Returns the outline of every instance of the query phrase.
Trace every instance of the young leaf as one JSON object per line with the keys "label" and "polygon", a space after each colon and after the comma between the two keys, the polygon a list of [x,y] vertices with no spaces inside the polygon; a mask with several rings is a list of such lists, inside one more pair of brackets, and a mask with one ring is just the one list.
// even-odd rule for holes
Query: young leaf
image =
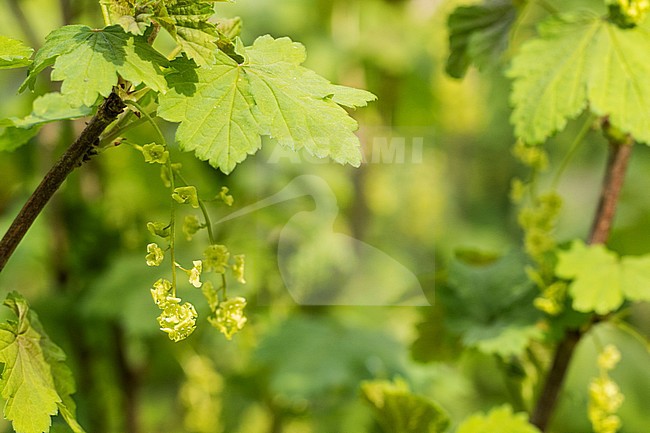
{"label": "young leaf", "polygon": [[158,22],[177,40],[189,58],[193,59],[201,65],[213,63],[218,34],[216,26],[207,20],[214,14],[214,7],[208,3],[192,0],[176,0],[167,2],[167,18]]}
{"label": "young leaf", "polygon": [[67,98],[59,93],[49,93],[35,99],[32,113],[22,119],[15,118],[0,120],[0,151],[11,151],[25,144],[33,137],[37,134],[41,126],[50,122],[68,119],[73,119],[90,115],[93,111],[91,107],[81,106],[77,107],[71,104]]}
{"label": "young leaf", "polygon": [[364,397],[373,407],[385,431],[389,433],[395,432],[406,433],[443,433],[449,425],[449,417],[445,411],[434,402],[410,392],[405,382],[401,381],[391,382],[379,381],[365,382],[361,386]]}
{"label": "young leaf", "polygon": [[477,414],[471,416],[460,425],[456,433],[492,433],[496,432],[503,433],[540,433],[539,429],[532,425],[527,420],[527,415],[524,413],[513,413],[512,408],[507,405],[490,410],[487,415]]}
{"label": "young leaf", "polygon": [[[31,311],[25,299],[14,292],[9,294],[4,304],[12,310],[17,317],[18,321],[10,320],[0,325],[0,361],[5,365],[0,381],[1,393],[6,402],[3,415],[12,422],[14,430],[18,433],[41,433],[49,431],[52,416],[60,410],[74,420],[74,408],[65,405],[71,401],[68,397],[75,391],[71,373],[64,364],[65,356],[62,350],[51,341],[44,331],[35,313]],[[75,432],[83,432],[76,422],[70,424]]]}
{"label": "young leaf", "polygon": [[107,97],[117,83],[118,74],[135,85],[143,83],[155,91],[162,92],[166,91],[165,81],[160,67],[168,64],[167,60],[150,46],[143,37],[126,34],[121,27],[116,25],[99,30],[80,25],[62,27],[52,32],[46,39],[45,45],[37,53],[28,78],[21,88],[33,85],[36,74],[48,66],[53,65],[52,80],[62,81],[61,92],[72,104],[90,106],[94,105],[99,96]]}
{"label": "young leaf", "polygon": [[480,69],[495,63],[508,46],[510,30],[517,16],[516,9],[512,1],[502,0],[488,0],[482,5],[460,6],[448,18],[450,53],[446,66],[446,73],[455,78],[463,78],[472,62]]}
{"label": "young leaf", "polygon": [[181,123],[175,137],[183,150],[195,150],[197,157],[228,173],[249,154],[253,154],[260,146],[260,134],[269,136],[276,142],[295,150],[303,148],[317,157],[330,157],[338,162],[359,165],[361,161],[358,138],[352,133],[358,125],[339,104],[351,107],[363,106],[376,98],[369,92],[335,85],[300,65],[305,59],[304,47],[287,38],[275,39],[265,36],[257,39],[252,47],[238,46],[238,52],[245,60],[240,65],[222,52],[217,52],[215,64],[196,69],[178,64],[180,71],[167,79],[171,90],[160,98],[159,116],[167,120]]}
{"label": "young leaf", "polygon": [[650,43],[650,34],[644,28],[622,29],[598,16],[591,14],[578,16],[574,15],[549,20],[540,26],[540,36],[525,44],[513,62],[509,75],[515,79],[511,99],[514,106],[512,118],[516,135],[531,144],[540,143],[557,131],[563,129],[568,119],[578,116],[588,104],[591,111],[600,116],[608,115],[611,124],[626,133],[630,133],[639,141],[650,143],[650,124],[646,121],[650,116],[650,82],[646,79],[650,71],[650,60],[645,49]]}
{"label": "young leaf", "polygon": [[49,93],[38,97],[34,100],[32,113],[22,119],[13,119],[13,124],[18,127],[23,128],[31,128],[35,126],[40,126],[46,123],[63,120],[74,119],[91,115],[94,110],[86,106],[76,106],[70,102],[70,99],[60,93]]}
{"label": "young leaf", "polygon": [[20,41],[0,35],[0,69],[6,69],[23,67],[31,64],[30,58],[33,52],[33,49],[25,45]]}
{"label": "young leaf", "polygon": [[650,255],[640,256],[626,256],[619,260],[618,256],[601,245],[586,245],[581,241],[573,241],[570,250],[559,253],[555,272],[558,277],[573,280],[568,290],[573,299],[573,309],[582,312],[595,312],[599,314],[606,314],[619,308],[625,299],[634,300],[650,300]]}

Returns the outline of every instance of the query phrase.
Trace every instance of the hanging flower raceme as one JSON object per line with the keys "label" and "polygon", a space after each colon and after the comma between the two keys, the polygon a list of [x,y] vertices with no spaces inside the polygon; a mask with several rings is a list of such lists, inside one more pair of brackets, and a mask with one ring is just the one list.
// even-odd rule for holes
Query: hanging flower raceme
{"label": "hanging flower raceme", "polygon": [[589,387],[589,393],[588,416],[595,433],[615,433],[621,428],[621,421],[619,417],[616,413],[624,401],[624,396],[621,392],[619,386],[609,377],[609,371],[613,369],[619,361],[621,357],[620,353],[616,347],[608,344],[598,357],[598,365],[600,372],[600,376],[592,380]]}

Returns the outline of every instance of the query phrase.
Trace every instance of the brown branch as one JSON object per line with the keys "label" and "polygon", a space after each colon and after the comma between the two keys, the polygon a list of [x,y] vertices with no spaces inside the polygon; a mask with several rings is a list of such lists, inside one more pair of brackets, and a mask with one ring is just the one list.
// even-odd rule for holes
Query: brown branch
{"label": "brown branch", "polygon": [[109,124],[113,122],[123,110],[125,106],[121,99],[113,92],[99,108],[97,113],[91,120],[74,143],[66,151],[45,176],[12,223],[0,243],[0,273],[16,248],[39,214],[63,182],[72,171],[83,163],[85,158],[89,156],[100,136]]}
{"label": "brown branch", "polygon": [[[632,137],[628,136],[619,141],[608,135],[609,123],[605,121],[603,128],[610,141],[610,150],[599,203],[588,239],[588,244],[601,244],[606,242],[609,236],[614,218],[617,204],[624,181],[629,159],[631,155],[633,142]],[[546,378],[546,382],[531,416],[531,423],[538,427],[542,432],[546,431],[563,385],[570,362],[579,341],[584,334],[585,330],[569,330],[557,347],[551,367]]]}

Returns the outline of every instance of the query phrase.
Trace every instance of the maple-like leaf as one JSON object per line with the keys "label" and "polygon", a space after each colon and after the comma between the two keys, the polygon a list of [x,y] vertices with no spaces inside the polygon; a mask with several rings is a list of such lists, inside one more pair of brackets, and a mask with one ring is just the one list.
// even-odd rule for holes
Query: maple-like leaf
{"label": "maple-like leaf", "polygon": [[215,65],[194,70],[191,61],[183,60],[175,62],[177,68],[181,71],[169,76],[170,90],[166,96],[160,98],[159,116],[169,121],[180,122],[176,135],[176,139],[183,150],[194,151],[199,159],[208,161],[213,167],[221,169],[225,173],[230,173],[236,165],[245,159],[247,155],[255,153],[261,146],[258,123],[253,112],[254,102],[251,95],[249,83],[242,68],[224,54],[219,52]]}
{"label": "maple-like leaf", "polygon": [[576,311],[585,312],[595,312],[599,314],[606,314],[619,308],[623,303],[625,299],[634,300],[650,300],[650,255],[642,256],[625,256],[620,259],[614,252],[610,251],[603,245],[586,245],[581,241],[574,241],[569,250],[559,253],[555,272],[558,277],[573,280],[569,287],[569,292],[573,299],[573,307]]}
{"label": "maple-like leaf", "polygon": [[215,25],[207,20],[214,14],[214,7],[206,2],[190,0],[176,0],[167,4],[166,10],[167,16],[158,22],[174,37],[188,57],[195,60],[200,65],[213,63],[214,59],[214,53],[219,35]]}
{"label": "maple-like leaf", "polygon": [[[4,416],[11,421],[14,429],[17,433],[41,433],[49,431],[51,419],[60,410],[68,415],[70,419],[74,420],[74,409],[65,405],[70,401],[70,394],[74,392],[74,383],[71,375],[64,363],[65,356],[62,350],[51,341],[44,331],[35,313],[31,311],[25,299],[15,292],[9,294],[4,303],[17,316],[17,320],[10,320],[0,325],[0,360],[5,366],[0,380],[1,394],[6,401],[4,409]],[[75,421],[69,424],[74,432],[84,432]]]}
{"label": "maple-like leaf", "polygon": [[514,60],[509,75],[515,79],[511,98],[514,108],[512,119],[516,134],[530,144],[541,143],[554,133],[564,128],[568,119],[575,118],[587,107],[595,114],[608,117],[611,124],[626,133],[630,133],[639,141],[650,143],[650,125],[647,121],[650,116],[650,81],[646,80],[650,72],[650,58],[645,47],[650,46],[650,34],[645,28],[623,29],[597,15],[585,14],[556,17],[542,24],[539,29],[540,36],[526,43]]}
{"label": "maple-like leaf", "polygon": [[0,35],[0,69],[6,69],[23,67],[28,66],[31,64],[30,58],[33,52],[33,49],[27,46],[20,41]]}
{"label": "maple-like leaf", "polygon": [[362,392],[367,402],[370,403],[386,432],[441,433],[446,431],[449,424],[449,416],[442,408],[432,401],[424,397],[411,393],[405,382],[399,380],[395,382],[380,381],[364,382],[361,386]]}
{"label": "maple-like leaf", "polygon": [[479,414],[472,415],[458,426],[456,433],[493,433],[497,432],[502,433],[540,433],[540,430],[528,422],[528,416],[524,413],[513,413],[512,408],[507,405],[492,409],[487,415]]}
{"label": "maple-like leaf", "polygon": [[491,64],[496,63],[508,46],[510,30],[517,16],[516,9],[512,1],[504,0],[491,0],[483,4],[457,7],[448,19],[450,52],[445,71],[452,77],[461,78],[465,75],[469,66],[473,63],[481,69]]}
{"label": "maple-like leaf", "polygon": [[286,38],[274,39],[268,35],[257,39],[252,47],[237,46],[238,54],[245,60],[240,64],[219,50],[216,54],[215,64],[199,68],[178,64],[175,68],[180,71],[168,77],[170,91],[160,98],[159,116],[167,120],[180,123],[176,137],[183,150],[194,150],[200,159],[207,160],[216,168],[228,173],[249,154],[253,154],[261,145],[260,135],[268,135],[275,142],[295,150],[303,148],[317,157],[329,157],[340,163],[361,164],[361,155],[358,138],[352,133],[358,126],[340,105],[351,107],[363,106],[376,97],[369,92],[335,85],[300,65],[305,59],[305,47]]}
{"label": "maple-like leaf", "polygon": [[145,38],[127,34],[118,24],[100,30],[81,25],[63,26],[46,36],[46,42],[36,55],[28,77],[21,89],[33,85],[36,75],[48,66],[53,66],[52,79],[56,81],[62,81],[61,92],[72,104],[90,106],[94,105],[99,96],[107,97],[117,83],[118,75],[136,85],[143,83],[155,91],[163,93],[166,89],[166,83],[160,67],[167,65],[168,61],[148,44]]}
{"label": "maple-like leaf", "polygon": [[461,256],[450,263],[447,284],[440,287],[437,294],[445,311],[446,324],[451,331],[460,335],[464,346],[477,348],[485,353],[496,354],[505,358],[522,355],[532,340],[542,338],[542,331],[535,325],[541,316],[539,311],[534,308],[532,301],[537,294],[537,290],[529,279],[524,270],[527,263],[525,257],[517,253],[511,253],[502,257],[492,258],[485,254],[488,261],[474,260],[465,252],[465,257]]}
{"label": "maple-like leaf", "polygon": [[130,33],[138,35],[143,34],[148,26],[154,21],[166,30],[178,43],[185,54],[200,65],[214,63],[214,51],[221,36],[215,24],[209,21],[214,13],[214,8],[210,3],[228,0],[209,0],[205,1],[187,0],[159,0],[155,1],[129,0],[110,0],[109,7],[112,19]]}

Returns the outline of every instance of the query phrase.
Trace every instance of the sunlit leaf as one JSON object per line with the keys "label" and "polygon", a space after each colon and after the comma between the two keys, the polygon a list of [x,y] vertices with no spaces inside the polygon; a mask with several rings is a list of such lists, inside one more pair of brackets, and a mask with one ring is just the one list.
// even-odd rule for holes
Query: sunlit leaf
{"label": "sunlit leaf", "polygon": [[32,85],[36,74],[48,66],[53,65],[52,80],[62,81],[61,92],[73,104],[89,106],[94,105],[99,96],[107,97],[117,83],[118,75],[136,85],[142,83],[159,92],[166,91],[166,84],[160,66],[167,64],[167,60],[149,45],[144,38],[127,34],[117,25],[98,30],[79,25],[63,27],[52,32],[46,39],[45,45],[37,53],[28,78],[22,88]]}
{"label": "sunlit leaf", "polygon": [[83,431],[74,420],[74,407],[65,406],[75,389],[71,373],[64,364],[65,356],[61,349],[52,342],[45,333],[35,313],[31,311],[24,298],[14,292],[8,295],[4,303],[17,317],[17,321],[13,320],[0,324],[0,361],[5,365],[0,382],[2,396],[6,401],[4,412],[5,417],[10,420],[16,433],[42,433],[48,431],[51,424],[51,417],[60,411],[73,422],[69,425],[76,432]]}
{"label": "sunlit leaf", "polygon": [[551,19],[540,26],[540,36],[526,43],[514,60],[509,75],[515,79],[511,100],[514,105],[512,120],[517,135],[532,144],[542,142],[554,133],[564,128],[568,120],[576,117],[588,106],[593,113],[602,116],[608,115],[611,124],[624,132],[632,134],[638,141],[650,143],[650,126],[647,121],[650,116],[650,82],[646,79],[650,71],[650,61],[645,48],[650,45],[650,34],[645,28],[622,29],[594,14],[581,14]]}
{"label": "sunlit leaf", "polygon": [[20,41],[0,35],[0,69],[6,69],[23,67],[28,66],[31,64],[30,58],[33,52],[33,49],[27,46]]}
{"label": "sunlit leaf", "polygon": [[603,245],[586,245],[580,241],[574,241],[569,250],[558,253],[558,262],[554,272],[560,277],[573,280],[569,287],[569,292],[572,296],[574,309],[581,312],[595,312],[599,314],[606,314],[619,308],[623,303],[625,299],[634,300],[650,300],[650,255],[642,256],[627,256],[620,259],[614,252],[610,251]]}
{"label": "sunlit leaf", "polygon": [[471,416],[460,425],[455,433],[493,433],[497,432],[502,433],[540,433],[539,429],[528,422],[528,415],[525,413],[513,413],[512,408],[508,405],[492,409],[487,415],[477,414]]}
{"label": "sunlit leaf", "polygon": [[295,150],[303,148],[317,157],[329,157],[338,162],[359,165],[362,159],[358,139],[353,133],[358,125],[337,102],[350,107],[365,105],[376,97],[368,92],[335,85],[300,65],[305,59],[304,47],[286,38],[276,39],[266,36],[257,39],[252,47],[238,49],[246,61],[240,65],[222,52],[217,52],[215,64],[196,69],[180,61],[177,73],[168,78],[171,91],[160,98],[159,116],[167,120],[180,123],[176,138],[184,150],[194,150],[200,159],[207,160],[216,168],[228,173],[249,154],[254,153],[260,146],[260,134],[270,136],[274,142]]}
{"label": "sunlit leaf", "polygon": [[59,93],[49,93],[34,99],[33,108],[32,113],[22,119],[15,119],[13,122],[15,126],[22,128],[29,128],[51,122],[69,119],[74,119],[90,115],[95,110],[86,106],[76,106],[70,102],[68,98]]}

